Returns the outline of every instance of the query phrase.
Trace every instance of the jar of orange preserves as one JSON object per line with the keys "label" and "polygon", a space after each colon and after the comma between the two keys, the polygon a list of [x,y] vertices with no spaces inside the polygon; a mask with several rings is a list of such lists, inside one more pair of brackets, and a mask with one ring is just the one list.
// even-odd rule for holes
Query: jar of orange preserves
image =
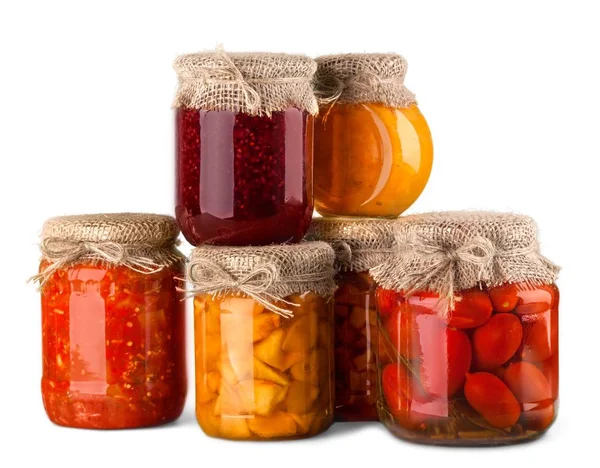
{"label": "jar of orange preserves", "polygon": [[382,422],[400,438],[427,443],[453,445],[499,445],[534,439],[543,434],[555,420],[558,407],[558,290],[554,284],[559,269],[539,254],[535,224],[530,218],[508,214],[472,213],[440,213],[402,218],[395,227],[398,252],[393,258],[371,271],[377,285],[377,305],[382,328],[380,336],[387,355],[378,364],[381,398],[379,412]]}
{"label": "jar of orange preserves", "polygon": [[414,96],[403,84],[407,66],[405,59],[397,54],[345,54],[319,57],[315,83],[317,95],[321,98],[319,114],[315,122],[314,175],[315,208],[322,215],[381,217],[397,217],[413,204],[425,187],[432,169],[433,149],[431,136],[427,123],[418,107]]}
{"label": "jar of orange preserves", "polygon": [[135,428],[162,424],[175,420],[182,412],[187,391],[185,349],[185,312],[181,294],[176,291],[176,278],[183,275],[183,256],[174,248],[179,231],[172,217],[142,214],[109,214],[58,217],[48,220],[44,225],[41,246],[43,257],[37,278],[41,287],[43,364],[42,395],[45,409],[51,421],[59,425],[82,428],[107,429]]}
{"label": "jar of orange preserves", "polygon": [[256,247],[229,247],[205,246],[194,249],[188,268],[188,279],[194,300],[196,367],[196,416],[201,427],[208,436],[239,440],[265,440],[305,438],[323,432],[332,424],[334,399],[332,336],[333,330],[333,250],[324,242],[306,243],[295,245]]}
{"label": "jar of orange preserves", "polygon": [[315,218],[307,236],[310,239],[328,242],[336,252],[336,281],[338,288],[335,295],[335,315],[334,342],[336,396],[335,401],[335,418],[340,421],[378,421],[377,408],[377,374],[375,358],[378,344],[378,324],[375,306],[375,285],[368,271],[381,263],[391,254],[393,245],[392,221],[383,219],[351,218]]}

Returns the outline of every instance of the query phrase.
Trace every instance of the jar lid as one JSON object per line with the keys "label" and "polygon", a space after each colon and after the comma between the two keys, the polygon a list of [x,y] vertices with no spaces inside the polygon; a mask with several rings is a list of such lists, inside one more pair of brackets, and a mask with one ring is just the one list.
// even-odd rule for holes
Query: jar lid
{"label": "jar lid", "polygon": [[317,57],[316,61],[318,66],[315,76],[315,85],[316,93],[323,105],[334,102],[345,103],[358,103],[369,102],[380,103],[390,107],[405,108],[416,105],[415,95],[404,86],[404,80],[407,70],[407,61],[401,56],[397,54],[341,54]]}
{"label": "jar lid", "polygon": [[310,291],[324,297],[332,296],[336,288],[334,280],[334,250],[325,242],[302,242],[298,244],[264,246],[232,247],[206,245],[197,247],[192,251],[187,270],[187,278],[191,286],[189,294],[209,294],[218,296],[229,294],[246,294],[272,310],[287,316],[292,315],[290,311],[278,305],[285,297]]}
{"label": "jar lid", "polygon": [[333,247],[336,254],[336,265],[339,270],[360,272],[367,271],[385,261],[391,254],[395,252],[393,231],[394,221],[390,219],[337,217],[333,218],[323,217],[325,218],[314,218],[307,234],[307,239],[327,242]]}
{"label": "jar lid", "polygon": [[526,282],[533,285],[550,284],[556,280],[559,268],[540,254],[537,233],[537,227],[533,219],[527,216],[508,213],[480,212],[439,212],[399,217],[394,226],[394,234],[397,251],[388,261],[370,271],[374,279],[383,288],[409,292],[419,290],[433,291],[448,298],[452,304],[455,291],[464,290],[483,284],[489,288],[506,283]]}
{"label": "jar lid", "polygon": [[182,256],[175,247],[179,231],[175,219],[169,216],[137,213],[116,213],[112,214],[93,214],[55,217],[46,221],[43,227],[40,248],[43,260],[47,261],[46,267],[31,279],[42,287],[56,271],[84,261],[92,263],[107,264],[115,266],[122,265],[142,274],[153,274],[182,260]]}
{"label": "jar lid", "polygon": [[276,53],[230,53],[220,49],[213,51],[182,55],[175,59],[174,68],[178,76],[179,84],[173,106],[177,108],[199,109],[212,111],[217,110],[225,110],[237,113],[243,112],[252,115],[269,115],[273,112],[295,107],[315,115],[319,110],[312,86],[312,80],[317,67],[315,61],[307,56]]}
{"label": "jar lid", "polygon": [[110,214],[92,214],[63,216],[51,218],[44,223],[42,234],[42,239],[53,238],[64,240],[91,242],[113,242],[121,244],[143,244],[149,246],[158,246],[174,244],[179,234],[179,230],[173,217],[164,215],[141,213],[112,213]]}

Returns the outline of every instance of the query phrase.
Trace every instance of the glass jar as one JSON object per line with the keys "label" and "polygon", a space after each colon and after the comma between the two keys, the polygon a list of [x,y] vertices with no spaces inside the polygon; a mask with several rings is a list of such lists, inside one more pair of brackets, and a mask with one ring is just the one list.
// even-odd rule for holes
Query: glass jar
{"label": "glass jar", "polygon": [[418,291],[409,296],[389,289],[377,288],[377,306],[383,329],[380,338],[387,354],[378,367],[383,403],[379,409],[381,421],[395,434],[404,439],[426,443],[456,445],[490,445],[505,444],[537,438],[545,432],[555,420],[558,408],[558,314],[559,292],[555,285],[532,286],[528,283],[506,284],[498,287],[469,289],[458,293],[454,309],[444,315],[448,305],[434,293]]}
{"label": "glass jar", "polygon": [[336,419],[343,421],[378,421],[376,402],[377,398],[377,372],[375,358],[377,343],[377,317],[375,307],[375,284],[367,272],[346,271],[338,273],[336,280],[338,287],[335,297],[335,347]]}
{"label": "glass jar", "polygon": [[[103,266],[95,262],[84,262],[56,270],[48,279],[42,291],[42,339],[43,361],[42,395],[45,409],[51,421],[59,425],[82,428],[107,429],[133,428],[163,424],[177,419],[182,412],[187,392],[185,348],[185,311],[181,296],[176,290],[176,277],[183,276],[183,264],[175,265],[153,274],[142,274],[124,266]],[[50,265],[43,260],[41,270]]]}
{"label": "glass jar", "polygon": [[252,298],[242,295],[224,295],[218,299],[208,294],[197,295],[194,300],[196,364],[196,416],[201,427],[208,436],[230,439],[254,440],[295,439],[307,437],[323,432],[333,423],[333,355],[331,347],[333,340],[333,304],[312,292],[285,297],[286,302],[298,305],[291,309],[294,313],[293,318],[285,318],[269,310]]}
{"label": "glass jar", "polygon": [[317,85],[324,82],[323,89],[332,80],[342,88],[338,90],[339,97],[326,100],[321,104],[319,114],[315,122],[315,208],[322,216],[348,216],[397,217],[415,202],[425,187],[431,171],[433,159],[433,148],[430,130],[412,95],[403,85],[406,63],[401,56],[390,54],[352,54],[318,58]]}
{"label": "glass jar", "polygon": [[317,65],[309,57],[281,54],[233,54],[218,51],[179,56],[174,64],[180,80],[176,98],[176,217],[186,239],[193,245],[207,244],[237,246],[300,242],[309,226],[313,210],[313,116],[318,108],[310,82]]}

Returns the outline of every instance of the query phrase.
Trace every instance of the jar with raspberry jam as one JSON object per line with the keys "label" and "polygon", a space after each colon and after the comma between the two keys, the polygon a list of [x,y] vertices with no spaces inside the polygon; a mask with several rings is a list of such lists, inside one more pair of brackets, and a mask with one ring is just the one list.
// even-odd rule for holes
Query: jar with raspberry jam
{"label": "jar with raspberry jam", "polygon": [[266,53],[244,54],[218,51],[180,56],[175,62],[179,83],[175,103],[176,151],[176,216],[185,238],[192,244],[243,245],[266,245],[274,243],[293,243],[301,240],[310,225],[313,209],[312,164],[313,134],[313,117],[318,108],[311,86],[311,80],[317,66],[309,57]]}

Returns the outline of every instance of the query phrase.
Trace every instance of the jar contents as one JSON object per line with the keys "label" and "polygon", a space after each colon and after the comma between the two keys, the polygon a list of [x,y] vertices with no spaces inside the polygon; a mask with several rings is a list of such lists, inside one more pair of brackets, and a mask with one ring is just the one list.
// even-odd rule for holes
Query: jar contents
{"label": "jar contents", "polygon": [[375,354],[377,343],[377,319],[374,296],[375,286],[368,273],[345,272],[339,274],[337,280],[338,287],[335,298],[335,334],[336,417],[343,421],[378,421],[376,402],[377,398],[377,373],[375,359]]}
{"label": "jar contents", "polygon": [[249,297],[230,295],[215,300],[209,295],[199,295],[194,299],[196,363],[196,413],[200,425],[207,435],[231,439],[261,440],[270,439],[295,439],[311,436],[326,430],[333,421],[333,359],[331,346],[333,314],[331,304],[315,294],[309,292],[301,295],[287,296],[286,301],[299,305],[293,308],[294,318],[284,318],[270,311]]}
{"label": "jar contents", "polygon": [[301,240],[310,224],[313,208],[312,177],[312,151],[313,119],[308,113],[295,108],[273,112],[270,117],[223,111],[210,111],[180,108],[176,110],[176,151],[177,165],[176,216],[185,238],[193,245],[216,244],[236,246],[296,242]]}
{"label": "jar contents", "polygon": [[384,397],[379,409],[381,420],[397,435],[406,439],[428,443],[456,445],[495,445],[530,439],[543,434],[556,418],[558,391],[558,290],[555,285],[531,286],[526,283],[504,285],[487,290],[475,288],[458,293],[454,310],[443,315],[446,305],[435,293],[417,292],[409,296],[381,288],[377,290],[378,309],[383,330],[380,335],[388,360],[380,366],[380,390]]}
{"label": "jar contents", "polygon": [[[185,362],[185,323],[184,304],[176,290],[175,277],[182,275],[182,267],[165,268],[157,273],[145,275],[136,272],[125,266],[106,267],[89,263],[80,263],[54,272],[45,285],[42,294],[42,334],[43,364],[42,392],[44,405],[49,418],[56,424],[78,428],[112,429],[140,427],[160,424],[175,420],[182,412],[187,390]],[[43,261],[40,269],[45,270],[48,263]]]}
{"label": "jar contents", "polygon": [[339,103],[323,107],[315,123],[315,203],[317,211],[324,216],[354,216],[397,217],[415,202],[425,187],[432,169],[433,149],[431,136],[427,123],[416,105],[405,108],[395,108],[376,103],[361,103],[351,104]]}

